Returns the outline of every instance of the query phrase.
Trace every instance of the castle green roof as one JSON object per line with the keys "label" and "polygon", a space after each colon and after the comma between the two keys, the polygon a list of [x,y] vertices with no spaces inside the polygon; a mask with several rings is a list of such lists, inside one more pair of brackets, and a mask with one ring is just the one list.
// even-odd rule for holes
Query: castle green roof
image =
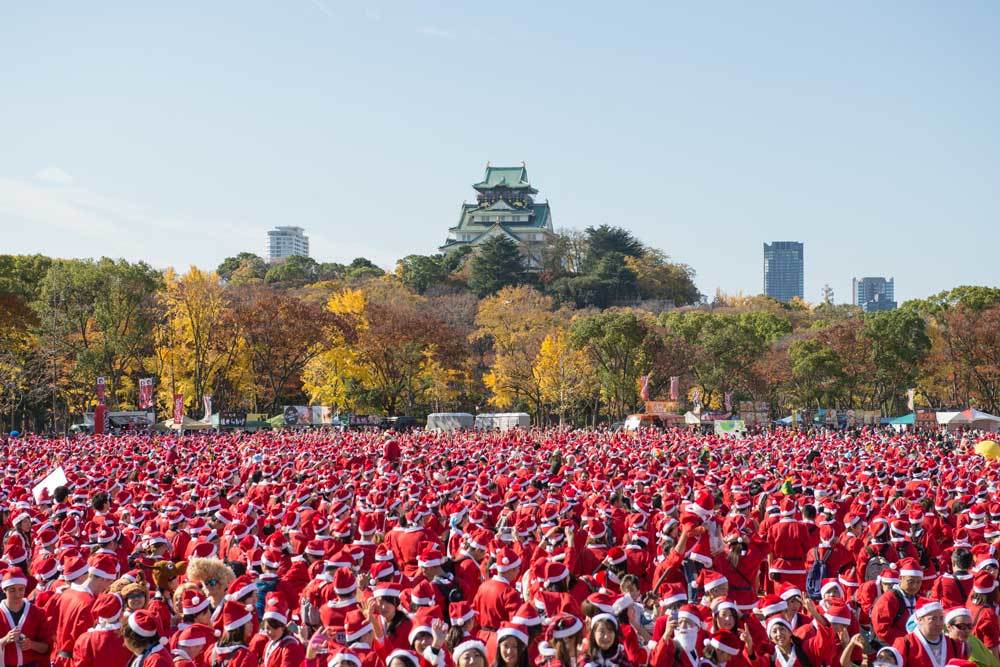
{"label": "castle green roof", "polygon": [[482,181],[473,185],[476,190],[486,190],[498,187],[506,187],[512,189],[526,189],[534,192],[538,192],[530,185],[525,167],[523,165],[519,167],[497,167],[487,166],[484,177]]}

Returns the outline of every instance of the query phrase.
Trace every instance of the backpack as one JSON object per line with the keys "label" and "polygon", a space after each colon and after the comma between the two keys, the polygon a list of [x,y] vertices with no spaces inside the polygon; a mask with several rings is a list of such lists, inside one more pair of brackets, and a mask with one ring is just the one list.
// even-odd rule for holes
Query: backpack
{"label": "backpack", "polygon": [[873,551],[871,547],[866,547],[866,552],[869,558],[865,565],[863,574],[864,576],[864,581],[874,581],[880,576],[883,570],[889,566],[887,559],[882,555]]}
{"label": "backpack", "polygon": [[822,596],[821,592],[823,580],[827,578],[829,574],[827,562],[832,553],[830,548],[824,558],[819,558],[819,547],[814,549],[814,560],[807,574],[806,583],[806,592],[809,597],[814,600],[820,600]]}

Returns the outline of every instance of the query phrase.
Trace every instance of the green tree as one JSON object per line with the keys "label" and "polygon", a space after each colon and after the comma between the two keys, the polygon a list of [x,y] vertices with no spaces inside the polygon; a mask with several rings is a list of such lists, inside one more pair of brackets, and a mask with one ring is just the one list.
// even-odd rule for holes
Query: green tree
{"label": "green tree", "polygon": [[644,250],[643,244],[628,231],[622,228],[603,224],[598,227],[588,227],[585,231],[587,238],[587,250],[583,265],[583,271],[588,273],[594,271],[601,260],[610,253],[616,253],[623,256],[640,257]]}
{"label": "green tree", "polygon": [[247,277],[252,276],[262,280],[267,272],[267,265],[264,259],[253,253],[249,252],[240,252],[238,255],[224,259],[217,269],[216,272],[222,280],[229,282],[237,271],[241,271]]}
{"label": "green tree", "polygon": [[595,369],[602,395],[609,406],[612,416],[620,417],[637,402],[637,378],[648,369],[644,343],[653,330],[652,317],[647,314],[630,310],[612,310],[589,316],[579,317],[572,322],[570,329],[570,341],[575,348],[586,351]]}
{"label": "green tree", "polygon": [[471,260],[469,283],[470,289],[481,298],[495,293],[505,287],[517,285],[525,282],[525,268],[523,259],[517,244],[506,236],[494,236],[479,246],[478,250]]}
{"label": "green tree", "polygon": [[789,350],[794,395],[801,407],[813,407],[818,408],[837,404],[843,371],[840,359],[835,351],[816,338],[808,338],[792,342]]}
{"label": "green tree", "polygon": [[318,273],[318,266],[315,260],[309,257],[294,255],[271,265],[266,272],[264,279],[267,284],[274,284],[278,283],[290,286],[300,286],[316,281]]}
{"label": "green tree", "polygon": [[931,343],[926,331],[925,320],[912,310],[903,309],[891,311],[871,313],[865,316],[861,335],[870,344],[872,375],[871,381],[873,403],[889,410],[898,410],[907,389],[916,386],[920,364],[930,350]]}
{"label": "green tree", "polygon": [[668,257],[661,250],[647,249],[639,256],[625,256],[625,263],[634,275],[637,289],[641,298],[650,299],[667,299],[673,301],[676,306],[682,306],[697,303],[702,296],[694,283],[694,271],[690,266],[670,262]]}

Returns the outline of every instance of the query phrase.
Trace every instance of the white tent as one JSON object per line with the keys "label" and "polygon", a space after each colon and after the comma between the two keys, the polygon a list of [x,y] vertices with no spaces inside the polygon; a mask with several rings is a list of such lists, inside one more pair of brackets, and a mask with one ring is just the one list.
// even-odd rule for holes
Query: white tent
{"label": "white tent", "polygon": [[449,431],[472,428],[475,422],[474,415],[467,413],[432,413],[427,416],[426,426],[426,430]]}
{"label": "white tent", "polygon": [[475,416],[475,428],[478,430],[499,430],[504,431],[515,428],[521,428],[526,429],[530,428],[530,415],[526,413],[482,413]]}
{"label": "white tent", "polygon": [[684,416],[684,423],[690,425],[700,425],[702,422],[701,418],[697,415],[690,411],[687,411]]}
{"label": "white tent", "polygon": [[955,429],[963,427],[989,431],[995,431],[1000,430],[1000,417],[995,416],[972,408],[959,412],[955,411],[943,412],[937,412],[937,423],[943,425],[950,429]]}

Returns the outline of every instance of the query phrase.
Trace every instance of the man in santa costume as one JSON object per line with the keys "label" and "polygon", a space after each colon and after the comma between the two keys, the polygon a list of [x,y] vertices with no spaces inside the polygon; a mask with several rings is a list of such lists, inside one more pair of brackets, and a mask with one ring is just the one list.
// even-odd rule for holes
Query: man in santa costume
{"label": "man in santa costume", "polygon": [[872,626],[875,634],[883,643],[890,644],[907,633],[907,625],[915,609],[919,592],[923,584],[923,573],[917,560],[912,558],[900,560],[899,567],[900,582],[884,593],[876,601],[871,612]]}
{"label": "man in santa costume", "polygon": [[73,650],[76,639],[94,625],[92,608],[97,596],[105,592],[117,576],[118,559],[108,554],[95,554],[88,562],[88,575],[82,584],[73,584],[59,597],[58,624],[55,629],[55,640],[53,648],[56,653],[54,665],[67,665],[73,657]]}
{"label": "man in santa costume", "polygon": [[11,568],[3,571],[1,584],[4,598],[0,603],[0,644],[4,658],[4,665],[20,666],[40,664],[46,660],[51,640],[44,613],[25,598],[28,579],[19,568]]}
{"label": "man in santa costume", "polygon": [[135,657],[125,646],[121,634],[121,618],[124,607],[122,598],[118,594],[104,593],[98,596],[92,608],[92,613],[96,621],[94,627],[81,635],[75,642],[73,653],[74,658],[73,667],[99,667],[116,665],[125,666]]}
{"label": "man in santa costume", "polygon": [[917,626],[914,630],[895,640],[891,646],[902,656],[904,667],[945,667],[949,660],[967,658],[967,647],[957,640],[947,637],[944,633],[944,611],[939,601],[923,598],[917,602],[914,614]]}

